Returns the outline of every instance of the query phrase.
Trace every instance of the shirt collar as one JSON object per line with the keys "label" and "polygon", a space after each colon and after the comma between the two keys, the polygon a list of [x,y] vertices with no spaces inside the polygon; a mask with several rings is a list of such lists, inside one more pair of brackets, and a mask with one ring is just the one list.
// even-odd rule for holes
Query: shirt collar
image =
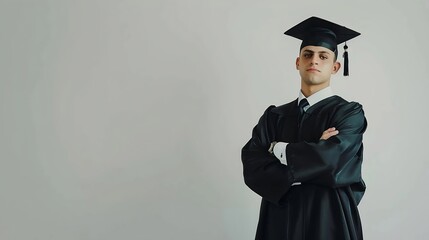
{"label": "shirt collar", "polygon": [[307,99],[307,100],[309,104],[308,108],[309,107],[319,102],[320,101],[332,96],[333,96],[333,92],[330,86],[327,87],[319,91],[315,93],[314,93],[310,96],[306,98],[302,93],[300,90],[299,94],[298,103],[303,99]]}

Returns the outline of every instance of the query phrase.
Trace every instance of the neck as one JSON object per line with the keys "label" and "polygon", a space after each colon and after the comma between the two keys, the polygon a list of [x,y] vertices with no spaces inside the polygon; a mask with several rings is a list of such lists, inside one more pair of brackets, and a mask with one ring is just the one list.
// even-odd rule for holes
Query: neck
{"label": "neck", "polygon": [[329,83],[325,84],[315,85],[309,85],[302,83],[301,84],[301,90],[302,92],[305,97],[308,97],[317,92],[329,86]]}

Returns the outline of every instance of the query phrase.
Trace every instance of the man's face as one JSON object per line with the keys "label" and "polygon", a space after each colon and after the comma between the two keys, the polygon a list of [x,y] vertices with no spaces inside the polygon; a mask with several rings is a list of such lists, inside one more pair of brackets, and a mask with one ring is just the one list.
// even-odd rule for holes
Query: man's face
{"label": "man's face", "polygon": [[300,74],[302,84],[309,86],[319,86],[321,89],[325,87],[329,86],[330,82],[331,75],[336,73],[340,67],[340,63],[336,62],[335,57],[335,53],[329,49],[323,47],[317,46],[306,46],[300,51],[300,55],[296,61],[296,67]]}

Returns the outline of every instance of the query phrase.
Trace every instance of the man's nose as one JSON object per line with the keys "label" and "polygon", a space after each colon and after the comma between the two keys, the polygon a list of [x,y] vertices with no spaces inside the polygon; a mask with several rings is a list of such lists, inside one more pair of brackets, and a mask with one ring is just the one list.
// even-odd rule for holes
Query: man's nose
{"label": "man's nose", "polygon": [[313,55],[311,59],[311,64],[314,65],[318,65],[318,57],[315,55]]}

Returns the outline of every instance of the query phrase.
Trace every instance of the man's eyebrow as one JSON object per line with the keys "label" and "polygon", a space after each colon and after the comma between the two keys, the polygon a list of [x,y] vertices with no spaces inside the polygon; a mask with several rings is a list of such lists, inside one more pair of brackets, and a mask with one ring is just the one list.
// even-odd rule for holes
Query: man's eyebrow
{"label": "man's eyebrow", "polygon": [[[319,51],[316,53],[330,54],[332,54],[330,52],[326,51]],[[314,53],[314,51],[306,49],[304,50],[303,51],[303,52]]]}
{"label": "man's eyebrow", "polygon": [[331,54],[330,52],[326,51],[319,51],[318,53]]}
{"label": "man's eyebrow", "polygon": [[304,52],[314,53],[314,51],[305,49]]}

